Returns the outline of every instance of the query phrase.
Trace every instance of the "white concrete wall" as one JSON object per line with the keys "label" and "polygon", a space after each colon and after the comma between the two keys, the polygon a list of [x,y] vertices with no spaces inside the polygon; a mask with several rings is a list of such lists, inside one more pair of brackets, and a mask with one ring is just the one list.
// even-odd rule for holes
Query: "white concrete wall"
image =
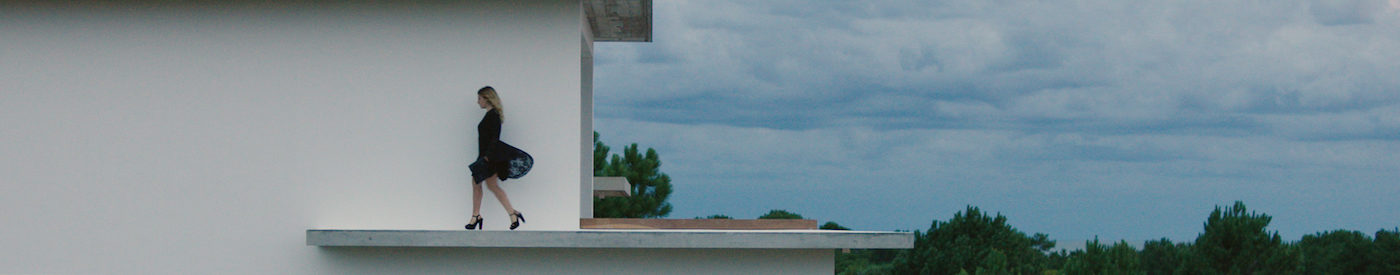
{"label": "white concrete wall", "polygon": [[[457,4],[222,6],[144,7],[140,4],[95,4],[85,7],[3,4],[0,17],[0,273],[226,273],[249,274],[341,273],[363,253],[340,253],[304,246],[305,228],[460,229],[471,212],[468,164],[476,154],[475,126],[484,112],[475,106],[475,89],[488,84],[499,89],[506,106],[504,139],[534,154],[536,166],[529,176],[503,184],[515,206],[529,218],[524,230],[577,230],[580,202],[581,158],[586,110],[581,110],[581,9],[578,1],[538,1],[479,1]],[[464,266],[460,258],[403,258],[432,251],[376,254],[370,260],[442,271]],[[509,221],[498,202],[488,194],[483,206],[488,230],[505,230]]]}

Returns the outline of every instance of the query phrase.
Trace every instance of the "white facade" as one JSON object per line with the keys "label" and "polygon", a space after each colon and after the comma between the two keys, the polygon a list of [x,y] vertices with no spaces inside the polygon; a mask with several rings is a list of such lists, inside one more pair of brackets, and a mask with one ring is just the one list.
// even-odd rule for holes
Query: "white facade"
{"label": "white facade", "polygon": [[[140,1],[84,4],[0,3],[0,274],[594,274],[641,273],[820,274],[833,272],[833,248],[911,248],[912,234],[887,232],[589,232],[579,230],[580,217],[592,217],[592,34],[586,14],[616,7],[649,13],[650,1],[579,0],[481,1],[454,3],[187,4],[156,7]],[[475,91],[486,84],[498,88],[506,108],[502,139],[533,154],[536,162],[530,175],[502,183],[515,207],[528,217],[520,232],[506,232],[509,220],[493,195],[484,195],[483,210],[487,232],[461,230],[472,208],[469,164],[476,154],[476,125],[485,112],[475,105]],[[650,29],[639,32],[625,19],[594,24],[622,31],[602,36],[611,41],[650,41]]]}
{"label": "white facade", "polygon": [[[0,215],[0,273],[194,274],[213,273],[260,274],[429,272],[491,269],[510,255],[534,263],[541,257],[559,257],[560,250],[507,250],[504,254],[476,257],[477,250],[329,250],[305,245],[306,228],[460,229],[470,214],[470,175],[466,168],[476,154],[476,125],[484,112],[475,105],[475,90],[487,84],[498,88],[506,106],[503,139],[533,154],[537,163],[529,176],[502,184],[528,221],[521,230],[577,230],[585,194],[574,193],[591,175],[580,162],[591,149],[589,94],[583,93],[588,39],[580,26],[584,16],[579,1],[478,1],[458,4],[234,5],[195,5],[151,8],[144,4],[98,4],[56,8],[54,4],[0,4]],[[487,193],[482,209],[487,230],[505,230],[510,221],[496,200]],[[567,271],[568,260],[553,265]]]}

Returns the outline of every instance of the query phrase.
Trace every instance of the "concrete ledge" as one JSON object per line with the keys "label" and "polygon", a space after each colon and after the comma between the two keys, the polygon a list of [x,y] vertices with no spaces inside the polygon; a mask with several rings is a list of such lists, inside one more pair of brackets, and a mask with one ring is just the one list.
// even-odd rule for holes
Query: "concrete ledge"
{"label": "concrete ledge", "polygon": [[613,218],[593,218],[589,219],[580,219],[580,229],[706,229],[729,230],[814,230],[818,229],[817,220],[803,219],[712,219],[635,219]]}
{"label": "concrete ledge", "polygon": [[537,231],[477,231],[455,230],[307,230],[306,241],[308,246],[337,247],[484,247],[507,248],[664,248],[747,249],[907,249],[913,247],[914,237],[912,233],[900,232],[845,231],[837,230],[775,230],[753,231],[681,230]]}

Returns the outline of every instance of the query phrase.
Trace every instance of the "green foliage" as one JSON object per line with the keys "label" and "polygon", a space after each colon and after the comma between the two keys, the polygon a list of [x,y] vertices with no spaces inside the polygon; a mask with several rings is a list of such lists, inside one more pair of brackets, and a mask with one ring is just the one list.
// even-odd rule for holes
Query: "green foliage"
{"label": "green foliage", "polygon": [[1298,261],[1296,253],[1283,244],[1281,237],[1276,233],[1266,232],[1266,227],[1271,221],[1271,216],[1248,212],[1243,202],[1236,201],[1233,206],[1223,209],[1217,206],[1204,225],[1204,233],[1199,235],[1193,247],[1193,256],[1183,271],[1193,274],[1285,274],[1295,270]]}
{"label": "green foliage", "polygon": [[1357,231],[1336,230],[1330,232],[1306,235],[1297,244],[1302,253],[1302,270],[1304,274],[1362,274],[1366,272],[1371,260],[1368,256],[1372,250],[1373,242],[1369,236]]}
{"label": "green foliage", "polygon": [[594,145],[593,154],[593,176],[605,176],[604,172],[607,167],[607,159],[610,148],[599,141],[600,134],[595,131],[593,134]]}
{"label": "green foliage", "polygon": [[1400,227],[1389,231],[1385,230],[1381,230],[1376,232],[1369,259],[1372,264],[1368,269],[1371,274],[1400,274]]}
{"label": "green foliage", "polygon": [[701,218],[703,217],[696,217],[696,219],[732,219],[732,217],[726,215],[720,214],[714,214],[716,215],[711,215],[707,217]]}
{"label": "green foliage", "polygon": [[977,268],[975,274],[981,275],[986,274],[1011,274],[1007,258],[1007,256],[999,250],[995,249],[992,249]]}
{"label": "green foliage", "polygon": [[[1123,241],[1108,245],[1095,240],[1087,243],[1084,250],[1049,252],[1056,243],[1043,233],[1027,236],[1010,226],[1003,215],[990,216],[971,206],[946,222],[934,221],[927,233],[915,231],[915,248],[908,250],[858,250],[836,253],[836,274],[1146,274],[1150,275],[1181,274],[1400,274],[1400,229],[1378,231],[1373,240],[1359,232],[1342,230],[1308,235],[1295,244],[1284,243],[1276,232],[1266,232],[1271,216],[1248,211],[1241,201],[1230,207],[1217,207],[1204,222],[1205,231],[1194,242],[1175,243],[1166,238],[1145,242],[1140,251]],[[773,210],[759,218],[803,218],[799,215],[783,210]],[[826,222],[821,229],[847,229],[834,222]]]}
{"label": "green foliage", "polygon": [[1120,241],[1110,247],[1102,244],[1096,239],[1086,242],[1085,250],[1072,252],[1062,271],[1065,274],[1145,274],[1142,268],[1138,251],[1124,241]]}
{"label": "green foliage", "polygon": [[898,255],[899,250],[878,249],[872,250],[852,250],[848,253],[839,251],[836,253],[835,262],[835,274],[893,274],[892,265],[893,259]]}
{"label": "green foliage", "polygon": [[600,165],[602,156],[606,155],[609,148],[598,141],[598,136],[595,131],[594,176],[618,176],[625,177],[631,185],[631,197],[611,197],[603,199],[594,198],[594,217],[603,218],[650,218],[663,217],[669,214],[672,209],[670,203],[666,202],[672,191],[669,176],[659,171],[661,163],[658,155],[654,149],[648,148],[644,154],[639,152],[638,145],[634,143],[629,146],[625,147],[621,155],[612,155],[610,160],[604,165]]}
{"label": "green foliage", "polygon": [[776,210],[771,210],[766,214],[759,216],[758,219],[804,219],[801,215],[783,210],[774,209]]}
{"label": "green foliage", "polygon": [[833,221],[828,221],[828,222],[820,226],[819,229],[828,230],[851,230],[851,229],[840,225],[837,223]]}
{"label": "green foliage", "polygon": [[1047,259],[1044,265],[1049,269],[1041,273],[1043,274],[1064,274],[1059,269],[1066,265],[1070,257],[1070,252],[1062,249],[1058,251],[1052,252],[1047,254]]}
{"label": "green foliage", "polygon": [[1168,275],[1173,274],[1182,267],[1183,263],[1191,256],[1191,245],[1187,243],[1174,243],[1168,239],[1164,238],[1154,241],[1146,241],[1140,253],[1140,263],[1145,274],[1152,275]]}
{"label": "green foliage", "polygon": [[1084,251],[1046,253],[1055,245],[1044,233],[1028,237],[1012,228],[1000,214],[992,217],[971,206],[946,222],[935,221],[927,233],[915,232],[915,248],[910,250],[857,250],[850,253],[838,253],[836,257],[836,273],[844,274],[1152,274],[1400,274],[1400,228],[1378,231],[1373,239],[1354,231],[1339,230],[1309,235],[1296,243],[1284,243],[1276,232],[1266,232],[1271,216],[1248,211],[1241,201],[1230,207],[1216,207],[1204,224],[1205,231],[1194,242],[1175,243],[1165,238],[1144,243],[1140,251],[1121,241],[1110,245],[1099,243],[1097,239],[1086,244]]}
{"label": "green foliage", "polygon": [[1033,238],[1011,227],[1004,216],[998,214],[994,217],[983,214],[977,207],[968,206],[966,210],[955,214],[953,218],[945,222],[934,221],[927,233],[915,232],[915,247],[902,253],[895,259],[893,272],[901,274],[955,274],[971,270],[985,274],[1034,274],[1046,269],[1044,265],[1046,261],[1045,251],[1054,246],[1054,242],[1049,240],[1047,236],[1040,234]]}

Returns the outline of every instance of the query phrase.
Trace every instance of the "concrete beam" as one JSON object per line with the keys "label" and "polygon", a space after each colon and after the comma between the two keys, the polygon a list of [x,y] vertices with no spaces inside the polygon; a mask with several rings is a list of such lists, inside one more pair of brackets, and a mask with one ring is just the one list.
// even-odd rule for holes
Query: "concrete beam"
{"label": "concrete beam", "polygon": [[907,249],[913,247],[914,237],[912,233],[900,232],[845,231],[837,230],[729,231],[707,230],[649,230],[565,231],[477,231],[455,230],[307,230],[307,245],[327,247],[481,247],[504,248],[668,248],[691,249]]}
{"label": "concrete beam", "polygon": [[652,42],[652,0],[584,0],[583,4],[590,28],[593,34],[595,42],[606,42],[610,41],[625,42]]}
{"label": "concrete beam", "polygon": [[593,193],[595,198],[618,197],[630,197],[631,185],[625,177],[593,177],[594,183]]}

